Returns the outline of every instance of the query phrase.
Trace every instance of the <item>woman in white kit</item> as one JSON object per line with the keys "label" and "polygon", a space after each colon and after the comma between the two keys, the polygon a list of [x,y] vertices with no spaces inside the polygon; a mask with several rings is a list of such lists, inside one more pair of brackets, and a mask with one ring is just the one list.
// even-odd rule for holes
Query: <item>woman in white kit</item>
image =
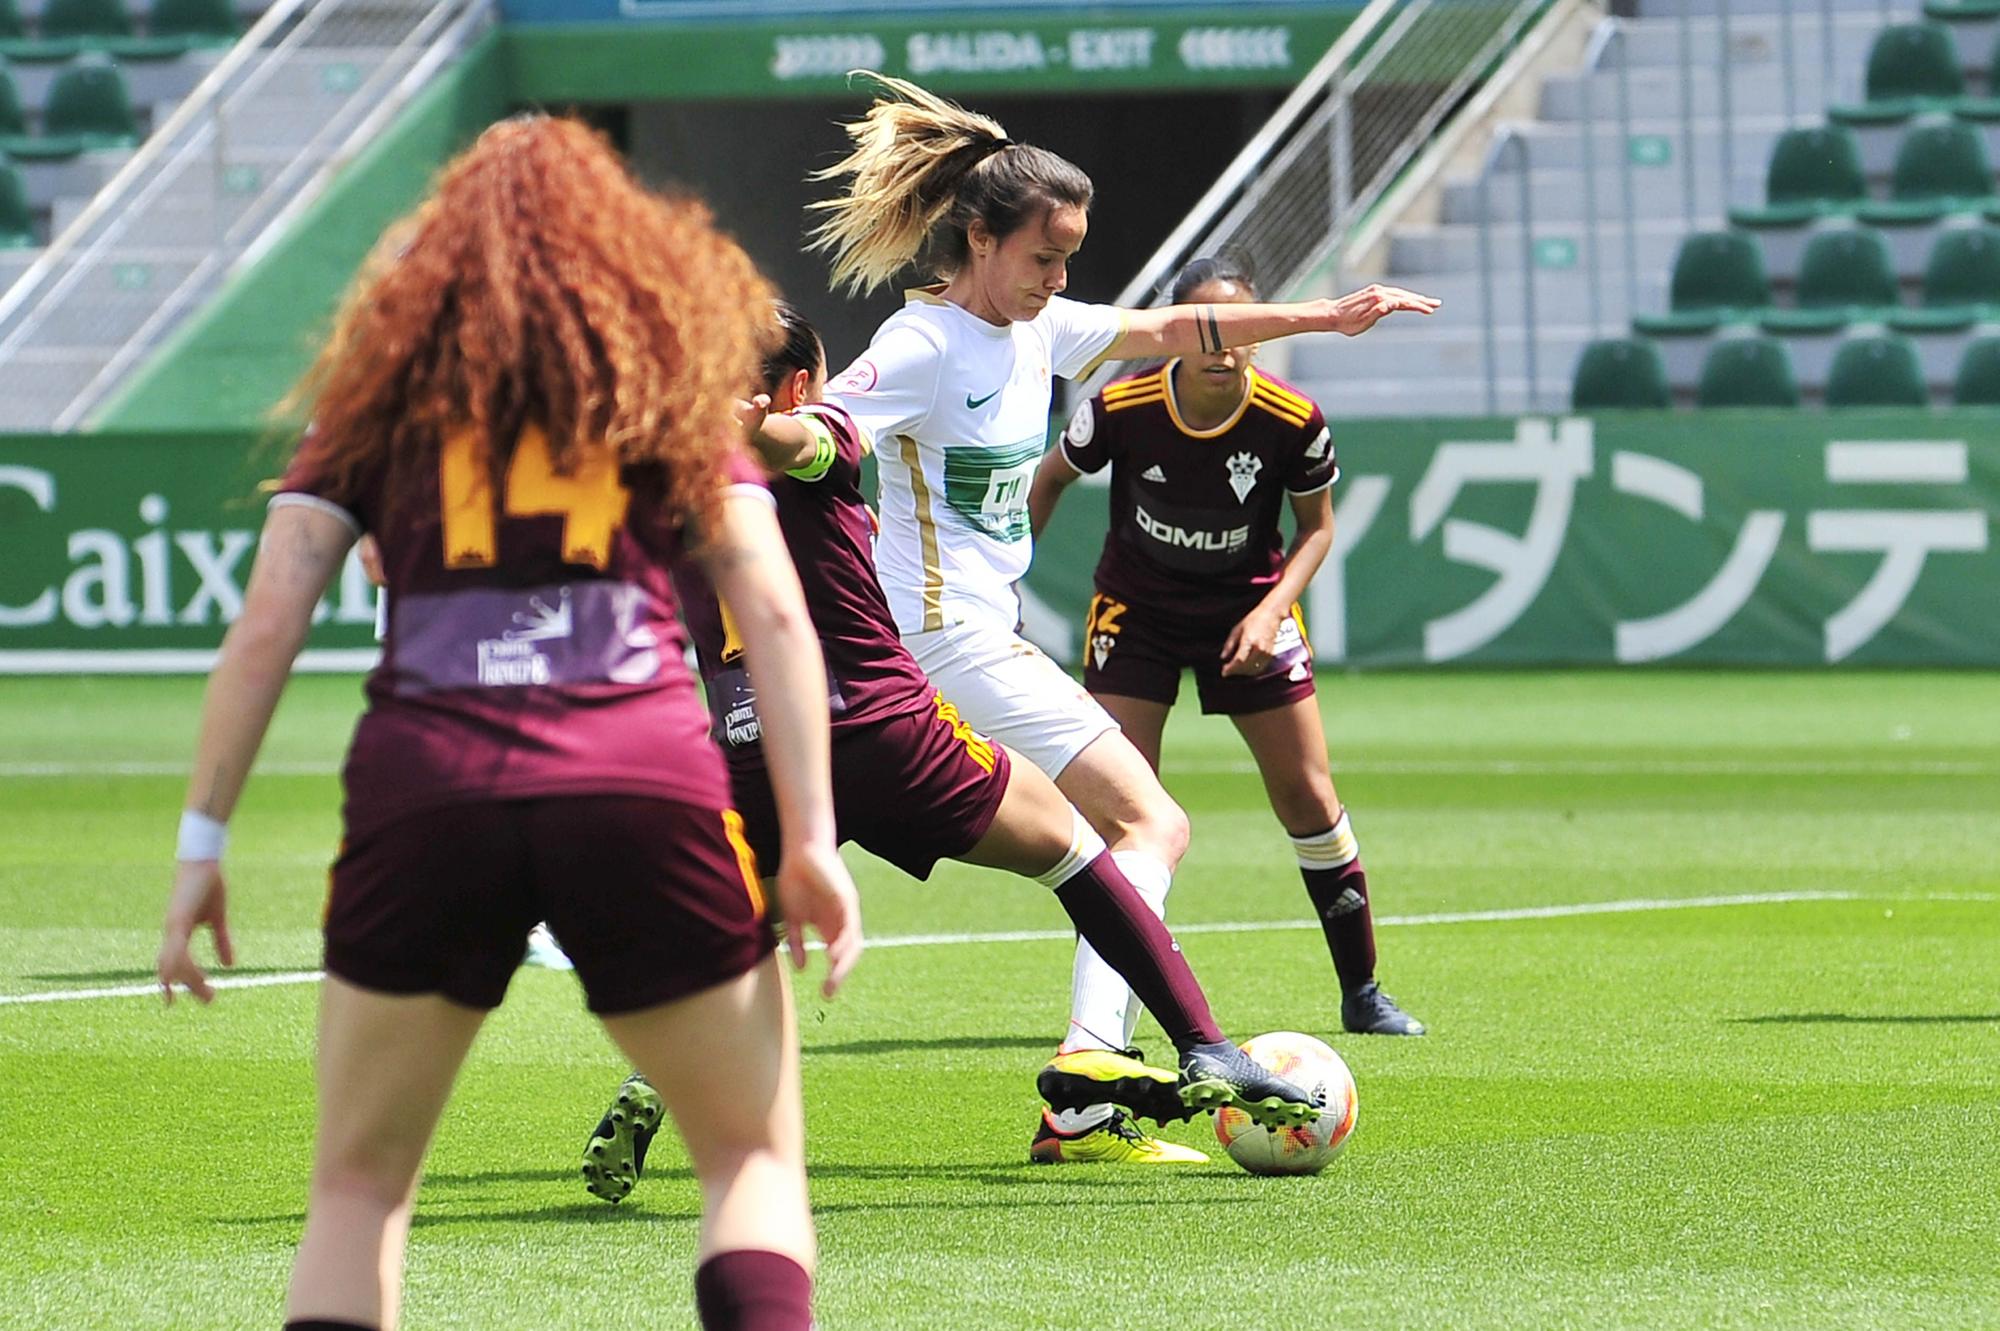
{"label": "woman in white kit", "polygon": [[[1094,187],[1083,172],[1054,152],[1009,140],[1002,126],[901,80],[870,74],[889,94],[847,128],[855,151],[816,178],[851,177],[842,196],[812,205],[826,214],[812,244],[831,252],[833,285],[863,294],[882,286],[925,253],[936,283],[915,291],[825,394],[873,436],[880,477],[877,571],[901,634],[925,672],[968,721],[1043,768],[1111,846],[1124,874],[1162,914],[1171,877],[1188,843],[1188,820],[1108,713],[1071,677],[1016,632],[1021,607],[1014,587],[1031,562],[1029,487],[1048,440],[1054,377],[1081,379],[1106,360],[1189,356],[1305,332],[1361,333],[1391,312],[1431,313],[1439,302],[1395,287],[1373,286],[1337,299],[1292,303],[1227,303],[1128,309],[1065,300],[1067,264],[1084,242]],[[1169,1078],[1121,1052],[1137,1015],[1124,982],[1081,942],[1075,963],[1070,1028],[1045,1075],[1110,1081],[1137,1076]],[[1152,1163],[1187,1155],[1125,1137],[1096,1141],[1114,1115],[1108,1105],[1045,1117],[1030,1154],[1037,1160],[1113,1159]]]}

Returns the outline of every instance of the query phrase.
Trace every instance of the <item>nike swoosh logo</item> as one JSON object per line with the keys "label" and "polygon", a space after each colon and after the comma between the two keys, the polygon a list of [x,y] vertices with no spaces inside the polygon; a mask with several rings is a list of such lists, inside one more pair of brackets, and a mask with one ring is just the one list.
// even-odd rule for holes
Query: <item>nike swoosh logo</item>
{"label": "nike swoosh logo", "polygon": [[977,410],[997,394],[999,390],[995,390],[984,396],[976,399],[969,394],[966,398],[966,407],[971,410]]}

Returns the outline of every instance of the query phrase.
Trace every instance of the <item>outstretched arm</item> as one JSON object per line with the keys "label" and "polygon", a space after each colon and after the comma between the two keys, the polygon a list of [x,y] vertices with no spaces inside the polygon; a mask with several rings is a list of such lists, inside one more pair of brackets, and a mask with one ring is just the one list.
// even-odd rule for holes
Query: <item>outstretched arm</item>
{"label": "outstretched arm", "polygon": [[811,466],[818,460],[822,449],[832,449],[831,435],[791,413],[770,414],[771,397],[761,393],[746,401],[739,400],[736,413],[748,430],[751,449],[770,473],[784,473]]}
{"label": "outstretched arm", "polygon": [[1339,298],[1290,303],[1226,303],[1170,306],[1127,311],[1127,329],[1105,354],[1107,359],[1160,358],[1211,352],[1307,332],[1333,332],[1357,336],[1391,313],[1406,312],[1429,315],[1439,309],[1439,300],[1400,288],[1373,284]]}

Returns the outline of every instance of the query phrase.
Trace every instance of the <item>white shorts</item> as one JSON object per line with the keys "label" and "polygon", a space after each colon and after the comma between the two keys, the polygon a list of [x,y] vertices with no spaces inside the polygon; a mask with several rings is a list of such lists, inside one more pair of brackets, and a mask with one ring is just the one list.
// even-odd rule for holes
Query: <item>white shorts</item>
{"label": "white shorts", "polygon": [[973,621],[939,630],[906,635],[903,640],[931,681],[968,724],[1025,757],[1054,779],[1094,740],[1119,726],[1079,682],[1029,642],[1010,631]]}

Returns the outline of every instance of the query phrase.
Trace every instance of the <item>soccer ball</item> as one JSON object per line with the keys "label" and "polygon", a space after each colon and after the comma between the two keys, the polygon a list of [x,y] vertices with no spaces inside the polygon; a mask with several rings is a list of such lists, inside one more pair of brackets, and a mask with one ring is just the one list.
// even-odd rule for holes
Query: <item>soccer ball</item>
{"label": "soccer ball", "polygon": [[1214,1123],[1215,1135],[1233,1159],[1249,1173],[1264,1175],[1299,1175],[1319,1173],[1340,1153],[1357,1124],[1358,1102],[1354,1080],[1346,1064],[1332,1048],[1311,1036],[1295,1032],[1275,1032],[1258,1036],[1244,1043],[1242,1049],[1257,1062],[1309,1092],[1323,1089],[1325,1109],[1317,1121],[1299,1128],[1269,1129],[1256,1125],[1245,1111],[1229,1106],[1217,1112]]}

